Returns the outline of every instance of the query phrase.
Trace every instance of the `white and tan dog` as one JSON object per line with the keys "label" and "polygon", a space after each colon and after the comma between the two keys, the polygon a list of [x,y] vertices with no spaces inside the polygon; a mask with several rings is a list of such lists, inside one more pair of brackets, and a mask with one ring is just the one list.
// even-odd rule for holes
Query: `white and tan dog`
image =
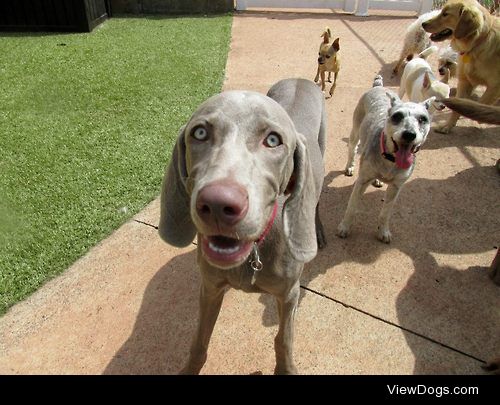
{"label": "white and tan dog", "polygon": [[451,78],[456,78],[457,74],[458,54],[449,44],[446,48],[441,48],[439,52],[438,67],[438,72],[442,77],[440,82],[448,83]]}
{"label": "white and tan dog", "polygon": [[[406,93],[408,98],[411,102],[421,102],[435,96],[437,100],[441,99],[448,98],[450,93],[450,89],[449,85],[440,81],[435,77],[429,64],[425,59],[428,56],[439,49],[435,46],[431,46],[419,54],[419,57],[413,59],[406,64],[400,83],[399,96],[401,100]],[[438,101],[434,101],[430,110],[431,115],[436,110],[441,110],[446,107]]]}
{"label": "white and tan dog", "polygon": [[415,154],[425,141],[430,129],[430,116],[428,111],[433,100],[433,97],[421,103],[407,102],[402,102],[395,93],[383,87],[382,76],[376,76],[374,83],[374,87],[364,94],[358,103],[353,116],[353,124],[349,141],[348,159],[345,171],[346,176],[353,176],[355,154],[359,144],[361,148],[361,153],[359,175],[354,185],[343,219],[338,227],[337,235],[342,238],[347,237],[349,233],[362,196],[369,184],[377,179],[388,183],[384,204],[379,216],[378,238],[383,242],[390,243],[391,235],[389,228],[390,215],[400,190],[411,175],[415,165]]}

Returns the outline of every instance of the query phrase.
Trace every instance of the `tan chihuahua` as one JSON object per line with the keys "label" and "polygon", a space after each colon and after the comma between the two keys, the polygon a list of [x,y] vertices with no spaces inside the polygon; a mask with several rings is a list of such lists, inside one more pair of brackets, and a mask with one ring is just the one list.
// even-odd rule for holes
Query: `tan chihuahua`
{"label": "tan chihuahua", "polygon": [[335,39],[332,44],[330,44],[331,32],[327,26],[322,34],[323,40],[320,46],[319,51],[317,74],[314,80],[317,84],[319,77],[321,77],[321,90],[325,91],[325,72],[328,72],[328,82],[331,82],[331,73],[334,72],[334,80],[329,92],[330,96],[332,96],[336,86],[336,82],[339,70],[340,70],[340,61],[338,53],[340,48],[339,43],[339,38]]}

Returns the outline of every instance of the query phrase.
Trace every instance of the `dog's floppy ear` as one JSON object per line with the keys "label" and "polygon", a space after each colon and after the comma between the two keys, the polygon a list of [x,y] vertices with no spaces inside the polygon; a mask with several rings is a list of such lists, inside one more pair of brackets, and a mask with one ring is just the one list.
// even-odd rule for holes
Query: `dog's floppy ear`
{"label": "dog's floppy ear", "polygon": [[482,16],[481,12],[475,9],[469,7],[463,6],[459,20],[453,34],[456,39],[462,39],[473,33],[475,31],[480,27]]}
{"label": "dog's floppy ear", "polygon": [[436,99],[436,98],[437,97],[433,96],[428,99],[421,103],[428,111],[432,104]]}
{"label": "dog's floppy ear", "polygon": [[297,141],[293,159],[294,167],[291,179],[292,185],[288,187],[291,193],[285,203],[283,211],[283,226],[286,240],[290,252],[295,259],[302,262],[307,262],[311,260],[316,256],[317,250],[316,228],[315,225],[316,193],[311,164],[303,135],[297,133]]}
{"label": "dog's floppy ear", "polygon": [[160,220],[158,230],[161,238],[168,243],[177,247],[184,247],[190,244],[193,240],[196,233],[196,229],[192,221],[190,213],[190,198],[187,192],[186,185],[188,174],[187,174],[185,154],[186,150],[184,138],[184,127],[182,127],[173,151],[171,159],[163,179],[160,202]]}
{"label": "dog's floppy ear", "polygon": [[335,50],[333,51],[338,52],[340,50],[339,39],[340,38],[336,38],[332,44],[332,46],[331,47]]}

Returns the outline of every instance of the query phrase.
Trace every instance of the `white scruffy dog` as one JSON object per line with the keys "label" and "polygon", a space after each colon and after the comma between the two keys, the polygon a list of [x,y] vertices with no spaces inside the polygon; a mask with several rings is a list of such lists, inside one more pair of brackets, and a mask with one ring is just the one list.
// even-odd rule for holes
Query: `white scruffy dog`
{"label": "white scruffy dog", "polygon": [[444,83],[448,83],[450,79],[456,77],[457,74],[458,54],[449,44],[447,47],[440,49],[439,54],[438,65],[438,69],[439,73],[442,77],[441,81]]}
{"label": "white scruffy dog", "polygon": [[371,89],[362,96],[354,112],[352,128],[349,141],[348,160],[344,174],[352,177],[354,165],[354,159],[357,147],[361,144],[361,153],[359,175],[354,185],[343,220],[338,227],[338,236],[344,238],[348,236],[363,193],[371,182],[378,179],[388,183],[384,204],[379,216],[378,239],[389,244],[391,240],[391,233],[389,229],[389,221],[392,209],[401,188],[411,175],[415,164],[415,155],[425,141],[430,129],[430,116],[428,111],[434,98],[429,99],[421,103],[407,102],[402,102],[395,93],[383,87],[382,76],[377,76]]}
{"label": "white scruffy dog", "polygon": [[[425,58],[439,49],[435,46],[431,46],[419,54],[419,57],[413,59],[406,65],[402,76],[398,95],[402,99],[405,93],[410,101],[417,102],[421,102],[434,96],[438,100],[448,98],[450,93],[450,89],[449,85],[438,80],[433,73],[431,67]],[[434,101],[430,110],[431,114],[437,110],[441,110],[446,107],[438,101]]]}
{"label": "white scruffy dog", "polygon": [[418,54],[423,51],[431,45],[431,41],[429,36],[422,27],[422,23],[434,17],[440,13],[440,10],[433,10],[418,17],[418,19],[411,23],[407,28],[404,40],[403,47],[401,51],[400,57],[393,69],[393,75],[396,76],[406,60],[411,60],[414,54]]}

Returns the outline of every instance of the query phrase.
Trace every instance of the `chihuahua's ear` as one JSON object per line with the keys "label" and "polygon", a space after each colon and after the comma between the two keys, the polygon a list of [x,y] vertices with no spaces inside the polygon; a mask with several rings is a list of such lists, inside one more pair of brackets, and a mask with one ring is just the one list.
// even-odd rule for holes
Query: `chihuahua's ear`
{"label": "chihuahua's ear", "polygon": [[424,77],[423,84],[423,88],[428,90],[431,84],[430,78],[428,72],[425,72]]}
{"label": "chihuahua's ear", "polygon": [[437,97],[433,96],[428,99],[421,103],[428,111],[432,105],[432,103],[437,99],[435,98]]}
{"label": "chihuahua's ear", "polygon": [[333,43],[332,46],[332,48],[336,51],[334,52],[338,52],[340,50],[339,39],[340,38],[336,38]]}
{"label": "chihuahua's ear", "polygon": [[392,93],[386,92],[386,94],[390,100],[391,102],[391,108],[397,105],[402,103],[402,102],[398,96],[396,94]]}
{"label": "chihuahua's ear", "polygon": [[459,21],[458,22],[453,34],[456,39],[462,39],[473,33],[478,30],[481,25],[483,18],[484,18],[481,12],[478,9],[465,6],[462,9]]}

